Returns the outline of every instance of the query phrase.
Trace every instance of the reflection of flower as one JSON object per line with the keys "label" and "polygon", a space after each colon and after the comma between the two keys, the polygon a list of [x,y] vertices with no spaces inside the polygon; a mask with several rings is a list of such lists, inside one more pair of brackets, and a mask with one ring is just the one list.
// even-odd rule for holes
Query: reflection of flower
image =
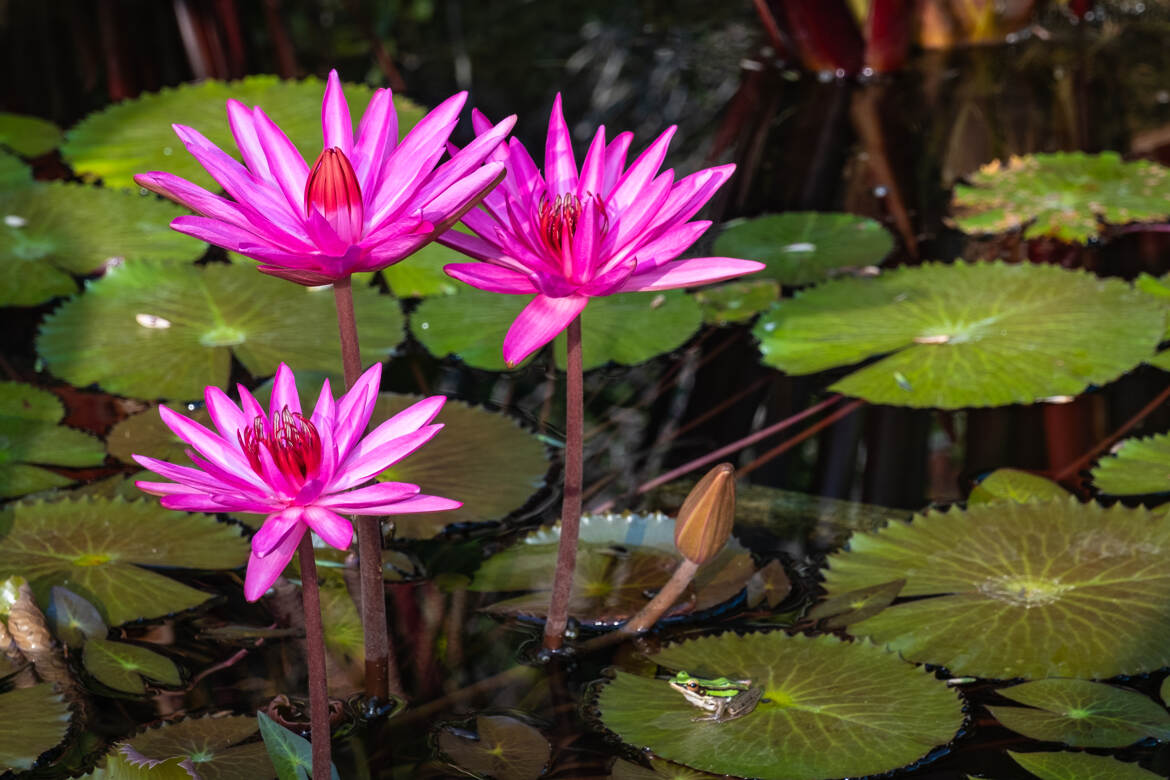
{"label": "reflection of flower", "polygon": [[[658,173],[674,130],[669,128],[626,169],[625,162],[632,135],[626,131],[606,144],[605,128],[599,127],[578,174],[559,94],[554,102],[548,132],[543,176],[523,146],[515,139],[495,150],[490,159],[506,163],[508,174],[503,184],[482,201],[487,213],[474,210],[462,217],[475,236],[448,230],[439,241],[483,262],[445,265],[446,273],[475,287],[505,294],[537,294],[510,327],[502,348],[506,362],[513,366],[556,336],[583,310],[589,298],[621,292],[662,290],[714,282],[763,269],[762,263],[740,259],[713,257],[676,260],[712,223],[705,221],[688,222],[733,172],[733,164],[704,170],[675,182],[673,170]],[[475,111],[475,129],[481,139],[493,131],[489,122]]]}
{"label": "reflection of flower", "polygon": [[399,144],[397,118],[390,90],[376,90],[362,119],[356,141],[353,136],[350,114],[336,71],[331,71],[324,95],[322,113],[324,148],[312,170],[278,126],[258,107],[251,109],[232,99],[226,105],[234,137],[246,168],[191,127],[173,126],[186,147],[232,199],[213,194],[171,173],[151,172],[134,176],[138,184],[184,205],[201,215],[175,218],[172,228],[261,261],[260,270],[307,285],[325,284],[358,271],[378,270],[405,258],[447,228],[496,184],[505,166],[484,161],[511,128],[515,118],[510,116],[436,168],[467,96],[465,92],[452,96],[424,117]]}
{"label": "reflection of flower", "polygon": [[305,532],[310,529],[335,548],[347,548],[353,533],[350,521],[338,514],[383,515],[450,510],[462,505],[455,500],[420,494],[419,486],[391,481],[357,488],[428,441],[443,425],[430,423],[447,399],[437,395],[414,404],[362,437],[377,399],[382,365],[376,363],[335,403],[327,379],[310,418],[303,415],[292,371],[282,363],[275,376],[269,414],[244,387],[240,387],[242,409],[217,387],[206,387],[206,406],[219,434],[163,406],[159,414],[171,430],[196,451],[187,451],[196,469],[134,454],[137,463],[174,482],[136,482],[141,490],[162,497],[162,506],[175,510],[256,513],[268,515],[254,537],[245,580],[245,598],[257,600],[286,567]]}

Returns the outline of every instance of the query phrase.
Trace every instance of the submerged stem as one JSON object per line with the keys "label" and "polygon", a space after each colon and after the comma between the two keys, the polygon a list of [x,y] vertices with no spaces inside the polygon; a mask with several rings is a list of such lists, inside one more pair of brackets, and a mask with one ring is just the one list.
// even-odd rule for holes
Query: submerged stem
{"label": "submerged stem", "polygon": [[561,530],[550,606],[544,633],[544,648],[551,650],[559,649],[563,644],[563,637],[567,624],[568,605],[574,573],[581,511],[583,472],[583,434],[584,420],[583,369],[581,346],[581,325],[579,315],[567,327],[567,387],[564,485],[561,520]]}
{"label": "submerged stem", "polygon": [[298,550],[302,584],[302,603],[304,615],[309,682],[308,681],[311,733],[313,777],[326,778],[331,777],[331,738],[324,638],[317,574],[310,531],[302,535]]}

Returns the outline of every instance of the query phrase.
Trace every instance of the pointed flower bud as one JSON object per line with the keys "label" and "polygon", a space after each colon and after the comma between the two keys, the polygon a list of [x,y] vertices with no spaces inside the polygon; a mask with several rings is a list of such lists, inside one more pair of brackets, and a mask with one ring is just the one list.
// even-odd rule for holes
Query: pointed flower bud
{"label": "pointed flower bud", "polygon": [[735,512],[734,466],[724,462],[711,469],[695,486],[688,495],[679,512],[675,526],[675,544],[680,553],[694,564],[705,564],[722,550],[731,533]]}
{"label": "pointed flower bud", "polygon": [[349,160],[339,147],[324,149],[315,163],[306,182],[305,197],[305,216],[311,219],[313,210],[319,212],[332,227],[342,242],[355,243],[360,240],[364,226],[364,208],[361,189],[357,177]]}

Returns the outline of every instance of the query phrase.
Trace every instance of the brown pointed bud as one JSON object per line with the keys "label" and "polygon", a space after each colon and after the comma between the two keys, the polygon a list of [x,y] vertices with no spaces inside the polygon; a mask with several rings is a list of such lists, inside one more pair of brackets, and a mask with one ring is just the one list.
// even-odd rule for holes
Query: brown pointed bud
{"label": "brown pointed bud", "polygon": [[332,226],[342,241],[350,244],[357,243],[361,238],[364,226],[364,208],[361,188],[351,164],[343,152],[337,147],[325,149],[320,155],[307,178],[304,198],[306,217],[310,217],[314,208]]}
{"label": "brown pointed bud", "polygon": [[722,463],[710,470],[691,490],[680,509],[675,526],[675,544],[680,553],[696,564],[706,563],[721,551],[730,536],[735,514],[735,500],[734,467],[728,463]]}

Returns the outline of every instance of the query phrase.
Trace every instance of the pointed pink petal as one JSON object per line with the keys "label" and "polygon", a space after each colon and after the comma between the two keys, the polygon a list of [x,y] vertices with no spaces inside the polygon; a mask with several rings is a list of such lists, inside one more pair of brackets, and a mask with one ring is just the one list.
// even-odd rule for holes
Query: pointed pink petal
{"label": "pointed pink petal", "polygon": [[606,158],[606,149],[605,126],[599,126],[582,165],[581,176],[577,184],[577,196],[583,200],[589,196],[603,197],[604,191],[605,168]]}
{"label": "pointed pink petal", "polygon": [[633,139],[633,133],[628,131],[619,134],[614,140],[609,143],[606,150],[603,188],[602,192],[606,198],[619,180],[624,170],[628,151]]}
{"label": "pointed pink petal", "polygon": [[300,522],[305,512],[305,507],[291,506],[266,518],[251,540],[251,547],[253,554],[257,557],[262,558],[266,556],[283,540],[290,530]]}
{"label": "pointed pink petal", "polygon": [[238,448],[238,443],[233,440],[229,443],[200,424],[175,412],[164,406],[159,406],[160,418],[180,439],[189,444],[197,451],[222,468],[229,471],[251,472],[251,467]]}
{"label": "pointed pink petal", "polygon": [[225,487],[219,481],[196,468],[174,464],[146,456],[132,454],[133,459],[141,466],[159,475],[182,485],[187,491],[192,489],[210,493],[221,491]]}
{"label": "pointed pink petal", "polygon": [[492,292],[507,294],[533,294],[537,291],[529,276],[488,263],[457,263],[444,265],[444,273],[473,287]]}
{"label": "pointed pink petal", "polygon": [[668,197],[673,183],[673,171],[668,170],[646,184],[638,194],[636,199],[624,210],[616,212],[616,218],[611,217],[610,229],[605,239],[601,253],[608,255],[610,251],[623,247],[627,242],[637,241]]}
{"label": "pointed pink petal", "polygon": [[607,204],[613,212],[620,213],[624,211],[641,196],[643,190],[650,181],[656,177],[664,159],[670,142],[676,130],[676,126],[670,126],[639,156],[614,187],[607,200]]}
{"label": "pointed pink petal", "polygon": [[505,174],[504,166],[500,163],[486,163],[436,195],[434,199],[422,206],[422,217],[437,226],[443,225],[443,229],[457,221],[468,210],[481,200],[486,192],[497,185],[503,178]]}
{"label": "pointed pink petal", "polygon": [[231,507],[227,506],[216,497],[203,493],[167,493],[150,487],[154,485],[164,485],[168,483],[135,482],[136,486],[148,493],[160,496],[160,505],[164,508],[178,511],[215,512],[235,511]]}
{"label": "pointed pink petal", "polygon": [[673,260],[693,245],[695,241],[705,233],[712,223],[708,221],[697,221],[681,224],[669,229],[654,240],[643,243],[630,243],[617,257],[623,260],[629,257],[636,257],[639,271],[648,271],[662,264]]}
{"label": "pointed pink petal", "polygon": [[441,394],[422,399],[384,421],[364,438],[361,447],[367,451],[380,446],[395,438],[416,432],[431,423],[440,412],[447,399]]}
{"label": "pointed pink petal", "polygon": [[230,440],[235,437],[240,430],[250,425],[252,421],[246,417],[240,407],[235,404],[218,386],[208,386],[205,390],[204,396],[208,413],[213,423],[222,437],[226,440]]}
{"label": "pointed pink petal", "polygon": [[381,173],[383,163],[388,153],[395,148],[398,138],[397,118],[391,91],[387,89],[379,89],[373,94],[360,123],[358,138],[350,158],[359,182],[366,208],[370,207],[373,189]]}
{"label": "pointed pink petal", "polygon": [[334,433],[336,446],[340,457],[343,462],[357,441],[365,430],[377,400],[382,370],[382,366],[379,361],[368,368],[339,400],[337,406],[337,421]]}
{"label": "pointed pink petal", "polygon": [[296,551],[302,537],[309,528],[305,525],[298,522],[267,555],[261,558],[252,553],[249,558],[245,579],[244,595],[248,601],[256,601],[265,593],[282,573]]}
{"label": "pointed pink petal", "polygon": [[417,485],[395,482],[382,482],[374,485],[334,494],[316,501],[317,506],[327,507],[339,512],[351,513],[355,509],[371,509],[401,501],[419,494],[420,489]]}
{"label": "pointed pink petal", "polygon": [[606,271],[597,276],[581,289],[581,292],[591,297],[606,296],[618,291],[639,267],[639,262],[635,257],[631,256],[616,264],[610,263]]}
{"label": "pointed pink petal", "polygon": [[437,237],[436,241],[440,244],[449,247],[478,260],[487,260],[496,256],[499,252],[499,248],[495,245],[478,236],[472,235],[456,230],[448,230]]}
{"label": "pointed pink petal", "polygon": [[318,505],[305,507],[304,520],[319,537],[332,547],[343,550],[349,547],[353,537],[353,528],[350,522],[333,512]]}
{"label": "pointed pink petal", "polygon": [[210,192],[180,177],[164,172],[150,172],[134,175],[134,181],[142,187],[176,202],[204,216],[223,221],[248,230],[251,226],[249,219],[237,204]]}
{"label": "pointed pink petal", "polygon": [[584,284],[593,276],[598,265],[598,252],[602,243],[601,231],[604,225],[604,218],[599,213],[598,204],[593,201],[586,201],[583,205],[580,217],[572,236],[572,271],[567,275],[574,284]]}
{"label": "pointed pink petal", "polygon": [[362,508],[347,510],[350,514],[367,515],[387,515],[447,511],[457,509],[463,506],[463,502],[424,494],[403,500],[390,505],[368,509]]}
{"label": "pointed pink petal", "polygon": [[533,211],[539,204],[539,200],[546,192],[546,184],[538,168],[524,146],[517,139],[513,138],[508,141],[507,165],[509,173],[504,183],[507,192],[522,205],[525,211]]}
{"label": "pointed pink petal", "polygon": [[328,378],[324,381],[312,414],[310,420],[319,430],[328,429],[332,432],[336,421],[336,408]]}
{"label": "pointed pink petal", "polygon": [[761,270],[766,267],[763,263],[735,258],[710,257],[681,260],[665,263],[646,272],[637,272],[620,288],[618,292],[647,291],[654,291],[701,285],[733,278]]}
{"label": "pointed pink petal", "polygon": [[657,227],[685,221],[693,217],[734,172],[735,168],[734,163],[703,170],[686,177],[675,184],[652,224]]}
{"label": "pointed pink petal", "polygon": [[547,137],[544,164],[546,191],[551,200],[561,194],[575,192],[577,185],[577,168],[572,148],[572,140],[563,115],[561,94],[557,93],[551,112]]}
{"label": "pointed pink petal", "polygon": [[544,295],[537,295],[525,308],[511,325],[503,343],[503,355],[506,363],[511,367],[515,367],[535,351],[555,338],[584,308],[588,301],[586,296],[568,296],[560,298],[551,298]]}
{"label": "pointed pink petal", "polygon": [[439,424],[427,426],[415,432],[402,435],[384,442],[375,447],[366,446],[364,440],[343,462],[337,471],[332,483],[328,485],[328,492],[332,493],[348,489],[363,483],[411,454],[431,439],[443,426]]}
{"label": "pointed pink petal", "polygon": [[477,135],[487,132],[492,128],[493,124],[479,109],[473,108],[471,113],[473,130]]}
{"label": "pointed pink petal", "polygon": [[253,176],[260,179],[269,179],[271,175],[268,163],[254,125],[251,110],[235,99],[227,99],[227,112],[232,133],[246,165]]}
{"label": "pointed pink petal", "polygon": [[254,123],[269,164],[272,175],[276,180],[290,209],[298,214],[304,214],[304,198],[306,183],[309,171],[308,166],[299,152],[283,132],[263,111],[259,106],[253,110]]}
{"label": "pointed pink petal", "polygon": [[274,378],[270,404],[270,415],[279,415],[286,406],[290,412],[298,414],[302,412],[301,406],[293,372],[285,363],[280,362]]}
{"label": "pointed pink petal", "polygon": [[[496,149],[515,124],[516,116],[512,115],[503,120],[487,132],[479,135],[469,144],[436,169],[428,182],[419,191],[417,197],[419,202],[428,203],[440,193],[453,185],[482,163],[489,154]],[[502,171],[503,163],[495,163]]]}
{"label": "pointed pink petal", "polygon": [[325,149],[339,148],[348,160],[353,150],[353,130],[350,112],[337,71],[333,69],[329,74],[323,98],[322,109],[322,130]]}

